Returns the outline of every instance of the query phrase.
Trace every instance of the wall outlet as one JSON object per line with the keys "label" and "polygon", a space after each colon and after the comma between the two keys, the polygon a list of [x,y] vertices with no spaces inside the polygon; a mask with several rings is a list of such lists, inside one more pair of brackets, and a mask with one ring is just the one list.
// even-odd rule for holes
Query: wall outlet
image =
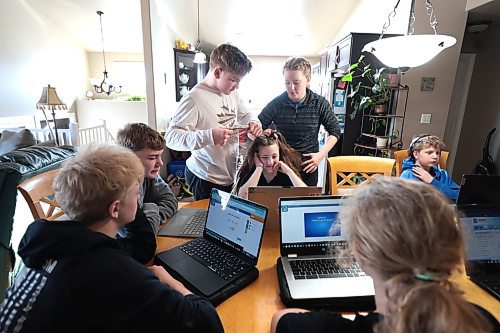
{"label": "wall outlet", "polygon": [[420,123],[430,123],[431,121],[431,114],[421,114],[421,118]]}

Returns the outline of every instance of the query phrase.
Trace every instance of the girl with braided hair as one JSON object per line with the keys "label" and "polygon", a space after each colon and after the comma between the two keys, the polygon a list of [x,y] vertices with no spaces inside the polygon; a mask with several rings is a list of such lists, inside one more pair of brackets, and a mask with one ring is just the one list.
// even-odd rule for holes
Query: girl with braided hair
{"label": "girl with braided hair", "polygon": [[236,193],[241,197],[248,198],[248,188],[258,186],[289,186],[304,187],[308,186],[300,179],[301,159],[299,153],[289,146],[281,133],[269,129],[264,131],[261,136],[256,137],[247,151],[246,156],[238,172],[236,186]]}

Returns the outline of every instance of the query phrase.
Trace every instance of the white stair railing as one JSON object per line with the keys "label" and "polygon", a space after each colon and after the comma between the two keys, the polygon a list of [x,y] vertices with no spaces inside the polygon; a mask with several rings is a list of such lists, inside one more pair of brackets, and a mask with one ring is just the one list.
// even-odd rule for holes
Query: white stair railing
{"label": "white stair railing", "polygon": [[107,128],[105,120],[103,120],[101,125],[85,128],[79,128],[77,123],[70,124],[70,128],[72,132],[73,140],[77,146],[81,146],[92,143],[98,143],[102,142],[109,143],[115,143],[115,140]]}

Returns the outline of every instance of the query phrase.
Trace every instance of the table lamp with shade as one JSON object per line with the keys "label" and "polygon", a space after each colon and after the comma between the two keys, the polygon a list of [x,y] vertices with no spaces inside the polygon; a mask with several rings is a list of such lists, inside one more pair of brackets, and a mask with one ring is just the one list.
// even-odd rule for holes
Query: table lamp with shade
{"label": "table lamp with shade", "polygon": [[[67,105],[61,101],[56,92],[55,87],[51,87],[50,84],[48,86],[43,88],[42,94],[36,106],[37,109],[42,110],[43,113],[52,135],[55,139],[57,147],[59,145],[59,139],[57,130],[57,126],[55,114],[55,110],[67,110]],[[46,115],[45,110],[50,110],[53,118],[55,135],[55,137],[53,133]]]}

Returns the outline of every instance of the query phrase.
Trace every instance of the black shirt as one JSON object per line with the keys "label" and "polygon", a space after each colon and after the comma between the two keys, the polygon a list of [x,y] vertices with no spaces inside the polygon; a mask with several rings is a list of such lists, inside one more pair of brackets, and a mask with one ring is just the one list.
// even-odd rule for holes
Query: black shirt
{"label": "black shirt", "polygon": [[276,176],[268,183],[264,176],[264,174],[261,174],[260,178],[257,185],[260,186],[293,186],[293,184],[288,175],[285,174],[281,172],[277,172]]}

